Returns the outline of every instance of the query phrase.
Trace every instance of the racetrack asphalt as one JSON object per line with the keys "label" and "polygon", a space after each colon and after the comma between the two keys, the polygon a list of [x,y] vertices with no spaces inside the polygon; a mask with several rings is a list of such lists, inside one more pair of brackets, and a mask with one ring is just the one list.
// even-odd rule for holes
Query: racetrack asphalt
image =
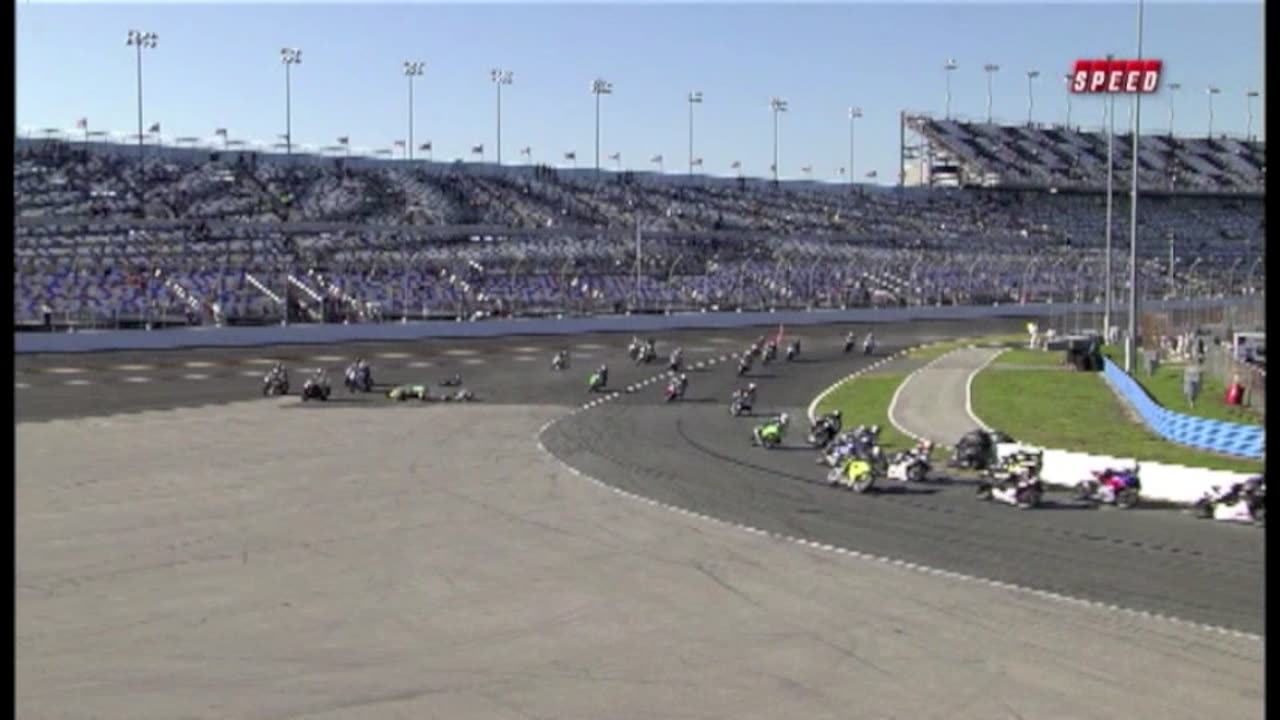
{"label": "racetrack asphalt", "polygon": [[[899,488],[861,496],[826,487],[814,452],[802,448],[804,411],[810,399],[836,380],[874,360],[840,352],[845,328],[806,328],[795,331],[804,341],[801,361],[755,368],[750,377],[760,386],[757,414],[786,410],[797,420],[785,448],[770,452],[749,445],[751,418],[730,418],[726,403],[738,380],[732,362],[692,372],[688,399],[665,404],[659,382],[555,424],[543,439],[549,450],[573,466],[639,495],[733,522],[929,566],[1255,634],[1264,633],[1264,533],[1256,528],[1201,521],[1169,509],[1090,510],[1052,493],[1048,507],[1030,512],[975,501],[973,487],[964,481]],[[86,356],[16,356],[17,381],[29,386],[15,392],[18,422],[231,402],[255,396],[270,359],[282,359],[293,369],[291,380],[298,388],[304,367],[327,366],[335,383],[334,400],[324,406],[299,403],[289,410],[322,412],[371,403],[393,405],[378,393],[351,396],[340,387],[342,367],[359,355],[370,360],[378,383],[435,382],[457,372],[482,403],[576,406],[589,399],[585,377],[600,361],[609,363],[612,390],[658,374],[660,366],[634,366],[625,356],[626,335],[612,334],[570,338],[512,337],[475,341],[435,340],[408,343],[193,350],[163,353],[109,353]],[[924,322],[876,329],[881,355],[932,340],[1018,330],[1022,320],[996,320],[979,323]],[[691,360],[741,351],[751,340],[777,328],[730,331],[683,331],[658,337],[660,356],[680,344]],[[550,355],[561,346],[571,348],[573,367],[562,374],[549,371]],[[149,382],[124,382],[125,377],[147,377]]]}
{"label": "racetrack asphalt", "polygon": [[[750,448],[751,419],[728,416],[733,363],[692,372],[689,401],[665,404],[660,381],[565,417],[586,400],[585,375],[606,358],[614,388],[634,385],[659,371],[625,362],[626,335],[541,338],[18,358],[19,714],[25,717],[432,717],[691,717],[972,718],[1247,717],[1261,705],[1261,644],[1165,622],[805,549],[593,492],[589,483],[546,469],[522,427],[559,417],[541,436],[547,449],[573,467],[625,492],[743,525],[936,568],[1253,633],[1263,633],[1263,532],[1200,521],[1168,511],[1018,510],[976,502],[963,482],[862,496],[824,487],[812,450]],[[481,402],[469,409],[391,403],[378,396],[348,396],[339,385],[330,404],[256,400],[266,361],[282,357],[294,368],[326,364],[336,382],[357,353],[370,359],[379,383],[430,382],[459,371]],[[871,360],[839,352],[843,329],[805,328],[803,361],[758,370],[760,413],[785,409],[799,419],[812,396]],[[929,340],[1017,329],[1017,322],[979,324],[923,323],[875,330],[885,353]],[[736,351],[767,330],[677,333],[659,338],[660,352],[679,342],[692,360]],[[101,458],[67,451],[86,424],[101,438]],[[580,356],[567,374],[549,371],[550,353],[567,342]],[[201,444],[222,449],[204,465],[184,468],[174,457],[202,457]],[[1122,655],[1126,669],[1115,677],[1092,665]],[[487,457],[452,451],[489,445]]]}

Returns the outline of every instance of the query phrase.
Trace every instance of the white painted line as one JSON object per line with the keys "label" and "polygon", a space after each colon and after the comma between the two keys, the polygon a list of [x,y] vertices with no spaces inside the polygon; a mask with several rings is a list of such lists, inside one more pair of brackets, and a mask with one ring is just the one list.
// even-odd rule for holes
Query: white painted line
{"label": "white painted line", "polygon": [[[255,370],[246,370],[239,373],[243,376],[250,377],[259,377],[262,375],[261,371]],[[201,375],[199,379],[203,379],[208,376]]]}
{"label": "white painted line", "polygon": [[19,382],[15,382],[15,389],[26,389],[30,387],[27,383]]}
{"label": "white painted line", "polygon": [[965,410],[969,417],[980,427],[985,430],[990,431],[990,427],[974,414],[972,404],[972,386],[974,378],[982,371],[986,369],[993,361],[1009,350],[1005,348],[994,354],[985,362],[971,373],[966,380],[965,391]]}
{"label": "white painted line", "polygon": [[520,346],[511,349],[511,352],[519,354],[541,353],[543,349],[535,346]]}
{"label": "white painted line", "polygon": [[407,362],[407,367],[414,368],[421,368],[433,366],[430,361],[413,361],[408,363]]}
{"label": "white painted line", "polygon": [[309,358],[313,361],[318,362],[338,362],[346,359],[346,356],[336,355],[321,355]]}
{"label": "white painted line", "polygon": [[148,383],[151,381],[150,378],[142,376],[131,376],[124,379],[125,382],[134,383]]}
{"label": "white painted line", "polygon": [[65,385],[78,386],[82,386],[91,384],[90,381],[82,379],[74,379],[66,381]]}
{"label": "white painted line", "polygon": [[214,367],[215,363],[204,361],[191,361],[184,363],[184,366],[190,368],[205,368]]}
{"label": "white painted line", "polygon": [[384,359],[406,359],[412,356],[410,354],[402,352],[384,352],[376,355],[376,357]]}
{"label": "white painted line", "polygon": [[529,362],[536,361],[538,358],[528,355],[517,355],[512,359],[517,362]]}
{"label": "white painted line", "polygon": [[142,364],[125,364],[114,366],[114,369],[121,371],[145,371],[152,370],[153,366]]}
{"label": "white painted line", "polygon": [[452,349],[444,351],[443,355],[463,357],[478,355],[478,351],[470,349]]}
{"label": "white painted line", "polygon": [[462,361],[463,364],[470,365],[479,365],[484,364],[488,361],[482,358],[467,358]]}
{"label": "white painted line", "polygon": [[276,364],[278,361],[274,359],[264,358],[256,358],[252,359],[244,360],[244,364],[251,365],[262,365],[264,366]]}
{"label": "white painted line", "polygon": [[49,368],[47,372],[54,374],[76,374],[86,372],[81,368],[63,367]]}
{"label": "white painted line", "polygon": [[592,343],[584,343],[582,344],[577,344],[573,346],[575,349],[588,350],[601,350],[608,349],[604,345]]}
{"label": "white painted line", "polygon": [[727,344],[733,344],[739,341],[736,341],[730,338],[722,337],[715,337],[707,340],[707,342],[714,344],[722,345]]}
{"label": "white painted line", "polygon": [[[201,380],[208,379],[208,375],[200,373],[189,373],[182,376],[184,379],[193,380]],[[253,375],[257,376],[257,371],[253,371]]]}

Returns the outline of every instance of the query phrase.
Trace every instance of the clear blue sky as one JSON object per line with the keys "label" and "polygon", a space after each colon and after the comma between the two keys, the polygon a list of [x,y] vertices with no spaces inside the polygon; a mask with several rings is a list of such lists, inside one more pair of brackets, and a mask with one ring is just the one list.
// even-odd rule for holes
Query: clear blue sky
{"label": "clear blue sky", "polygon": [[[494,159],[495,92],[487,74],[494,65],[514,70],[516,83],[503,92],[503,152],[506,162],[519,162],[518,148],[532,146],[535,160],[560,164],[564,151],[576,150],[580,168],[593,163],[594,100],[588,86],[597,75],[615,83],[615,94],[603,99],[602,158],[617,150],[631,169],[654,169],[648,158],[661,152],[667,171],[684,171],[687,161],[688,91],[702,90],[706,102],[695,110],[695,150],[711,173],[729,175],[731,161],[740,160],[747,175],[768,175],[772,149],[771,95],[783,96],[791,105],[781,124],[782,175],[799,178],[803,165],[812,165],[814,179],[829,179],[848,162],[848,106],[858,104],[856,175],[875,169],[882,183],[895,178],[898,110],[942,111],[945,89],[943,63],[952,56],[961,66],[953,75],[953,114],[985,117],[985,62],[1002,65],[994,83],[994,115],[1011,122],[1026,119],[1028,68],[1043,71],[1035,90],[1037,120],[1064,119],[1067,95],[1061,78],[1077,57],[1135,54],[1135,5],[1112,3],[986,5],[968,2],[879,4],[512,4],[160,4],[49,3],[17,2],[17,127],[73,129],[77,118],[88,117],[91,129],[130,133],[136,125],[135,56],[124,42],[128,28],[158,32],[161,45],[144,53],[145,122],[162,122],[164,137],[212,136],[216,127],[229,127],[232,138],[270,142],[284,130],[284,72],[278,56],[282,46],[303,48],[303,64],[293,72],[293,134],[298,144],[323,146],[349,134],[353,147],[387,148],[407,134],[407,85],[400,66],[406,58],[427,62],[426,74],[416,81],[415,139],[433,141],[435,159],[470,158],[469,147],[484,142],[486,160]],[[1175,100],[1177,132],[1202,134],[1207,127],[1206,85],[1216,84],[1215,129],[1243,134],[1246,120],[1245,91],[1262,85],[1260,4],[1209,2],[1182,4],[1156,1],[1147,3],[1144,55],[1165,60],[1165,80],[1184,84]],[[1143,106],[1143,128],[1163,131],[1168,121],[1167,90]],[[1074,98],[1073,123],[1101,124],[1101,98]],[[1254,129],[1260,133],[1261,104],[1255,103]]]}

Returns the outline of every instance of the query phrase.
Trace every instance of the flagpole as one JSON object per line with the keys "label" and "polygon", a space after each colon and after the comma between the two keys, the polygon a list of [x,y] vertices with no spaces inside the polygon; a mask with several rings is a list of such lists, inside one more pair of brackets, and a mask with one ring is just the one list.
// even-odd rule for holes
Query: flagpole
{"label": "flagpole", "polygon": [[[1136,256],[1137,244],[1137,233],[1138,174],[1139,166],[1140,106],[1141,94],[1135,94],[1132,135],[1132,159],[1130,217],[1130,254],[1129,291],[1130,295],[1129,310],[1129,336],[1126,343],[1126,372],[1133,374],[1135,365],[1135,357],[1137,350],[1137,316],[1139,304],[1138,297]],[[1143,40],[1143,0],[1137,0],[1137,59],[1141,60]]]}

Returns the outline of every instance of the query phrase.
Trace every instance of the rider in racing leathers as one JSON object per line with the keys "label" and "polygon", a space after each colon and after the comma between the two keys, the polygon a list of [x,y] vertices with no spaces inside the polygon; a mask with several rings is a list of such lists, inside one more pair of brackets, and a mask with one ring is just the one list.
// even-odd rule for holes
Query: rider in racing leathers
{"label": "rider in racing leathers", "polygon": [[869,331],[864,339],[863,348],[865,354],[870,354],[874,352],[876,341],[873,332]]}
{"label": "rider in racing leathers", "polygon": [[789,424],[789,417],[787,413],[783,413],[776,418],[754,428],[753,433],[756,444],[764,445],[766,438],[771,438],[780,443],[785,436],[785,431]]}

